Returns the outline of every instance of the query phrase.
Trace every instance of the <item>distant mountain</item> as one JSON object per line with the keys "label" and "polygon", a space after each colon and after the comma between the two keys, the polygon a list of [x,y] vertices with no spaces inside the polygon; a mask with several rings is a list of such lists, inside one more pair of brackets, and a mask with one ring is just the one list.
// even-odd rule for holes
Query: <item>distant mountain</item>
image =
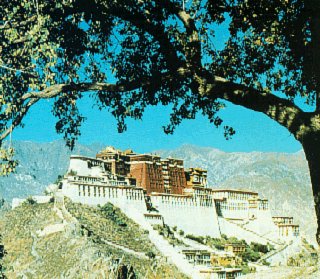
{"label": "distant mountain", "polygon": [[185,165],[187,167],[195,166],[204,168],[208,170],[208,178],[209,186],[215,188],[228,188],[245,189],[257,191],[261,196],[269,199],[271,208],[274,215],[292,215],[301,226],[303,233],[313,240],[316,230],[316,221],[310,178],[306,159],[303,151],[295,153],[275,153],[253,152],[248,153],[236,152],[229,153],[208,147],[201,147],[190,145],[184,145],[175,150],[162,150],[155,152],[164,157],[170,156],[184,159]]}
{"label": "distant mountain", "polygon": [[[208,179],[210,187],[248,189],[257,191],[260,195],[269,199],[272,210],[274,214],[292,215],[301,226],[303,231],[310,237],[315,235],[316,221],[314,211],[310,179],[306,160],[303,151],[292,154],[286,153],[270,153],[256,152],[244,153],[238,152],[228,153],[209,147],[201,147],[190,145],[184,145],[175,150],[162,150],[155,152],[164,157],[172,156],[184,159],[186,167],[195,166],[204,168],[208,170]],[[29,195],[42,193],[48,184],[53,183],[59,174],[64,174],[68,167],[70,154],[79,154],[87,156],[93,156],[105,146],[101,144],[94,144],[87,146],[78,144],[72,152],[66,147],[63,141],[56,141],[49,143],[41,143],[18,141],[13,143],[16,150],[17,158],[20,162],[17,173],[9,176],[0,178],[0,195],[9,201],[14,197],[25,197]]]}
{"label": "distant mountain", "polygon": [[0,177],[0,196],[9,201],[15,197],[25,197],[29,195],[38,194],[43,192],[47,185],[54,182],[59,174],[64,174],[68,167],[70,154],[81,154],[87,156],[94,156],[102,148],[102,144],[94,144],[87,146],[79,144],[75,146],[74,150],[71,152],[65,145],[64,141],[60,140],[49,143],[39,143],[27,141],[17,141],[12,143],[16,151],[16,157],[19,161],[19,165],[15,174],[12,174],[7,177]]}

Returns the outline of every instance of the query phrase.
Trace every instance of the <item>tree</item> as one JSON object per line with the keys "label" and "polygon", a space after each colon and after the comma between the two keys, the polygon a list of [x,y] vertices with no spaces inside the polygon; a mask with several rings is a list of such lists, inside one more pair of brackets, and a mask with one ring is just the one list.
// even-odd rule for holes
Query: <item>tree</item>
{"label": "tree", "polygon": [[[320,52],[320,2],[316,0],[176,0],[147,1],[141,0],[71,0],[57,1],[35,0],[3,0],[0,5],[0,50],[1,54],[0,67],[0,138],[1,144],[16,126],[20,126],[29,109],[42,99],[54,98],[52,112],[57,117],[56,130],[63,135],[71,149],[80,133],[79,128],[84,119],[77,108],[77,101],[88,93],[101,108],[107,107],[118,121],[118,128],[120,132],[126,129],[125,121],[127,117],[140,119],[146,106],[161,104],[173,106],[170,123],[164,129],[166,133],[172,133],[175,127],[184,119],[192,119],[199,112],[207,116],[214,126],[222,126],[222,120],[217,114],[227,101],[264,114],[286,128],[302,144],[309,166],[317,217],[320,224]],[[12,147],[7,149],[2,143],[2,172],[9,173],[15,166]],[[219,40],[216,36],[218,28],[224,28],[230,37],[222,46],[216,45]],[[224,133],[227,138],[235,133],[231,127],[224,126]],[[303,100],[308,106],[307,110],[296,104],[296,100]],[[316,237],[320,244],[320,228]]]}

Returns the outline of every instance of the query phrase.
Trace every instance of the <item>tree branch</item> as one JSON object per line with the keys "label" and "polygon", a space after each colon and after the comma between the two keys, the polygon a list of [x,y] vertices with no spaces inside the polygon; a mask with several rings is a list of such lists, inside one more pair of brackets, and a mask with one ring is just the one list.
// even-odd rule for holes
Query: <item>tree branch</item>
{"label": "tree branch", "polygon": [[[143,87],[147,87],[151,85],[156,82],[160,83],[166,80],[172,79],[173,77],[171,73],[166,73],[161,76],[140,78],[139,80],[121,84],[102,83],[96,82],[71,83],[69,84],[59,84],[53,85],[48,87],[42,91],[35,91],[24,94],[21,98],[24,102],[25,100],[34,98],[41,99],[46,99],[53,98],[59,95],[60,93],[68,91],[75,91],[79,92],[94,91],[120,92],[126,92],[134,90]],[[190,70],[181,67],[175,72],[175,76],[181,79],[186,77],[190,74]]]}
{"label": "tree branch", "polygon": [[183,9],[180,8],[177,4],[173,3],[169,0],[162,0],[163,8],[168,10],[172,14],[176,15],[180,20],[183,24],[186,30],[187,37],[189,38],[189,42],[186,42],[190,49],[189,52],[185,54],[189,63],[191,67],[197,67],[194,69],[199,70],[202,68],[201,59],[201,43],[199,37],[198,31],[196,27],[194,19]]}
{"label": "tree branch", "polygon": [[205,95],[212,99],[216,99],[218,98],[229,101],[236,105],[240,105],[251,110],[263,113],[281,125],[285,127],[297,138],[301,127],[304,123],[304,117],[305,113],[298,107],[287,99],[284,99],[268,93],[262,92],[253,88],[247,87],[243,85],[234,83],[220,77],[215,77],[215,81],[211,84],[209,84],[204,92]]}
{"label": "tree branch", "polygon": [[[93,91],[121,92],[126,92],[134,90],[143,87],[148,87],[156,82],[161,83],[167,80],[173,79],[172,73],[166,73],[161,76],[153,77],[148,77],[134,81],[130,83],[122,84],[100,83],[99,82],[83,83],[61,84],[52,85],[41,91],[28,92],[21,97],[21,102],[27,101],[26,105],[21,109],[20,113],[13,121],[12,125],[7,129],[0,134],[0,142],[4,139],[20,124],[24,117],[27,113],[30,107],[36,103],[41,99],[47,99],[56,97],[63,92],[70,91],[84,92]],[[175,73],[175,77],[184,78],[190,75],[190,70],[183,68],[179,68]]]}
{"label": "tree branch", "polygon": [[149,34],[159,42],[161,51],[167,59],[167,62],[171,69],[175,70],[180,67],[184,64],[182,60],[178,57],[177,50],[171,41],[169,36],[162,26],[153,24],[152,22],[145,17],[145,14],[140,14],[134,13],[124,8],[120,8],[117,6],[113,8],[107,6],[108,12],[121,19],[130,23]]}
{"label": "tree branch", "polygon": [[32,16],[26,20],[25,21],[13,22],[7,21],[2,25],[0,25],[0,30],[7,29],[18,28],[24,26],[25,26],[31,22],[34,22],[37,18],[37,16],[35,15],[33,16]]}
{"label": "tree branch", "polygon": [[38,100],[39,102],[39,98],[34,98],[30,100],[29,100],[25,106],[21,109],[19,114],[13,121],[10,127],[3,132],[2,133],[0,136],[0,142],[8,136],[14,129],[16,127],[21,124],[21,122],[28,111]]}

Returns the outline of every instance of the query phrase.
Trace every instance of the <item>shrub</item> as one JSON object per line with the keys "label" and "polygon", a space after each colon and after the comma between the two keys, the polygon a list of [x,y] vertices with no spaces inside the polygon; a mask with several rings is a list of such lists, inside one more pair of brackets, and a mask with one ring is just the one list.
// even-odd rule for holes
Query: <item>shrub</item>
{"label": "shrub", "polygon": [[261,257],[259,252],[256,252],[250,249],[251,248],[246,248],[245,252],[242,253],[241,256],[244,262],[255,262],[259,260],[260,258]]}
{"label": "shrub", "polygon": [[122,216],[119,209],[114,207],[111,203],[108,203],[103,206],[100,206],[99,209],[104,213],[105,217],[111,220],[121,227],[126,227],[127,225],[125,218]]}
{"label": "shrub", "polygon": [[[74,176],[77,175],[77,172],[71,169],[68,173],[68,175]],[[59,177],[59,176],[58,175],[58,177]]]}
{"label": "shrub", "polygon": [[268,266],[270,266],[270,263],[268,262],[264,259],[261,261],[261,264]]}
{"label": "shrub", "polygon": [[203,244],[204,244],[204,237],[200,236],[196,236],[189,234],[188,233],[185,237],[200,243]]}
{"label": "shrub", "polygon": [[38,203],[37,202],[32,196],[31,196],[27,198],[25,202],[27,204],[33,205]]}
{"label": "shrub", "polygon": [[261,243],[251,242],[250,247],[254,252],[259,252],[264,253],[264,254],[269,252],[270,250],[268,246],[267,245],[259,244]]}
{"label": "shrub", "polygon": [[[58,185],[63,179],[63,175],[58,175],[57,179],[55,180],[54,184]],[[69,175],[73,175],[75,174],[71,174]],[[71,172],[70,170],[69,174]]]}
{"label": "shrub", "polygon": [[150,259],[154,259],[156,256],[154,252],[150,251],[149,250],[146,254],[146,256]]}

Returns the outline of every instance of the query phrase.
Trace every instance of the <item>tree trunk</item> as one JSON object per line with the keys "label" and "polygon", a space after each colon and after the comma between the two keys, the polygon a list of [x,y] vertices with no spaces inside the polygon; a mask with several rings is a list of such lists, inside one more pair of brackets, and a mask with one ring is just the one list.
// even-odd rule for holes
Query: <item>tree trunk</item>
{"label": "tree trunk", "polygon": [[302,145],[308,162],[310,175],[313,193],[315,210],[317,219],[317,228],[316,239],[320,247],[320,131],[318,132],[314,132],[303,138]]}

